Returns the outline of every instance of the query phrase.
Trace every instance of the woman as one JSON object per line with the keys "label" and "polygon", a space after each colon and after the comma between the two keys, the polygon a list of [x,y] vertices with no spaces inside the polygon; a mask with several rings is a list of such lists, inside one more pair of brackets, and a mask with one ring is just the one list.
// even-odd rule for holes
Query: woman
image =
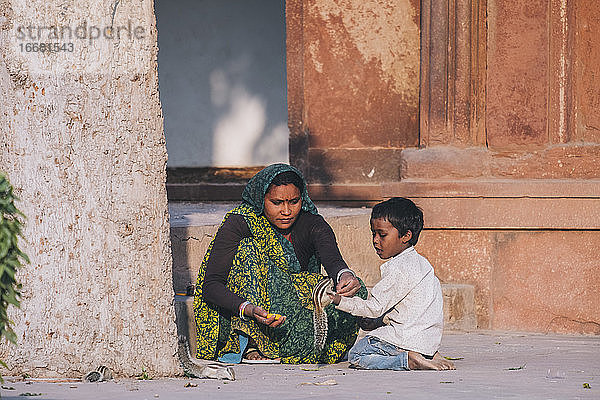
{"label": "woman", "polygon": [[358,328],[355,317],[328,307],[329,333],[323,350],[318,353],[313,344],[312,289],[323,277],[320,273],[321,262],[330,277],[334,279],[337,293],[344,296],[359,295],[366,298],[366,290],[342,259],[332,229],[318,213],[316,208],[308,196],[304,179],[298,169],[285,164],[274,164],[262,170],[249,181],[242,195],[242,204],[226,214],[220,227],[206,254],[198,275],[194,303],[197,333],[197,358],[216,359],[227,362],[240,362],[243,356],[249,360],[279,359],[284,363],[333,363],[340,360],[355,340]]}

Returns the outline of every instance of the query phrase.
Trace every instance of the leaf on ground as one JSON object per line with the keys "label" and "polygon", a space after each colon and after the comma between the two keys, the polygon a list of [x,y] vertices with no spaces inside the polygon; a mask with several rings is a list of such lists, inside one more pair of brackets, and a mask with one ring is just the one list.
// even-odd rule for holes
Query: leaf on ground
{"label": "leaf on ground", "polygon": [[451,381],[440,381],[440,384],[452,384],[455,382]]}
{"label": "leaf on ground", "polygon": [[188,382],[183,386],[186,388],[192,387],[196,387],[199,385],[195,384],[191,383],[192,382]]}
{"label": "leaf on ground", "polygon": [[325,386],[330,386],[337,385],[337,383],[334,379],[330,379],[322,382],[303,382],[299,384],[301,385],[306,385]]}
{"label": "leaf on ground", "polygon": [[314,385],[319,386],[330,386],[337,385],[337,384],[336,380],[332,379],[331,379],[321,382],[314,383]]}
{"label": "leaf on ground", "polygon": [[43,394],[41,393],[36,393],[26,392],[24,393],[20,393],[19,396],[40,396]]}
{"label": "leaf on ground", "polygon": [[591,389],[591,388],[590,384],[586,382],[587,383],[583,383],[583,388],[587,389]]}
{"label": "leaf on ground", "polygon": [[307,371],[318,371],[326,367],[327,366],[316,366],[314,367],[300,367],[300,370]]}
{"label": "leaf on ground", "polygon": [[525,369],[526,365],[527,364],[524,364],[518,367],[514,367],[508,368],[506,370],[514,371],[515,370],[521,370]]}
{"label": "leaf on ground", "polygon": [[462,360],[465,358],[463,357],[449,357],[445,356],[444,358],[448,360],[454,361],[455,360]]}
{"label": "leaf on ground", "polygon": [[2,385],[1,388],[5,390],[15,390],[15,388],[10,386],[6,386]]}

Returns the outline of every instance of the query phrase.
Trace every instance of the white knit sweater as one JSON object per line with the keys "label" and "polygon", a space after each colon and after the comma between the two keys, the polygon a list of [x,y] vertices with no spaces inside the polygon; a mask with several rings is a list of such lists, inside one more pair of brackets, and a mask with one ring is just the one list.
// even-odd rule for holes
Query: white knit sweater
{"label": "white knit sweater", "polygon": [[438,350],[441,340],[443,325],[443,299],[440,284],[430,263],[413,248],[409,247],[380,266],[381,280],[371,289],[371,297],[365,301],[357,297],[349,298],[343,296],[337,308],[357,316],[372,318],[378,318],[385,314],[384,321],[386,325],[366,333],[404,349],[414,351],[431,356]]}

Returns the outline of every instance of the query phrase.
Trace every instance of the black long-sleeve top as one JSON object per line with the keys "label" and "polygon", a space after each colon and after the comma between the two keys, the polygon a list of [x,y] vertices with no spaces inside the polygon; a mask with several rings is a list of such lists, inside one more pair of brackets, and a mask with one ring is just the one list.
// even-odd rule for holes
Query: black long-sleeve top
{"label": "black long-sleeve top", "polygon": [[[240,306],[246,300],[226,288],[227,281],[237,249],[241,240],[253,236],[243,216],[236,214],[230,214],[217,232],[207,264],[202,293],[206,301],[237,314]],[[343,269],[348,268],[341,255],[332,229],[322,216],[301,211],[291,230],[290,239],[302,270],[307,270],[309,261],[313,254],[317,255],[329,276],[336,280],[338,272]]]}

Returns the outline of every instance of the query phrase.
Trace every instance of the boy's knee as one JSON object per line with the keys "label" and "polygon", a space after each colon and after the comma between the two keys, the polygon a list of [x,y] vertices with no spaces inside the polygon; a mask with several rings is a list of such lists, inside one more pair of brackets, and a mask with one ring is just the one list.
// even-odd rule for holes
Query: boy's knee
{"label": "boy's knee", "polygon": [[364,337],[356,342],[349,351],[348,354],[348,361],[352,364],[357,364],[361,357],[365,352],[365,350],[368,344],[367,339],[367,337]]}
{"label": "boy's knee", "polygon": [[353,347],[349,350],[348,355],[348,360],[350,363],[351,364],[357,364],[357,363],[359,359],[360,358],[358,353],[356,352],[355,347]]}

